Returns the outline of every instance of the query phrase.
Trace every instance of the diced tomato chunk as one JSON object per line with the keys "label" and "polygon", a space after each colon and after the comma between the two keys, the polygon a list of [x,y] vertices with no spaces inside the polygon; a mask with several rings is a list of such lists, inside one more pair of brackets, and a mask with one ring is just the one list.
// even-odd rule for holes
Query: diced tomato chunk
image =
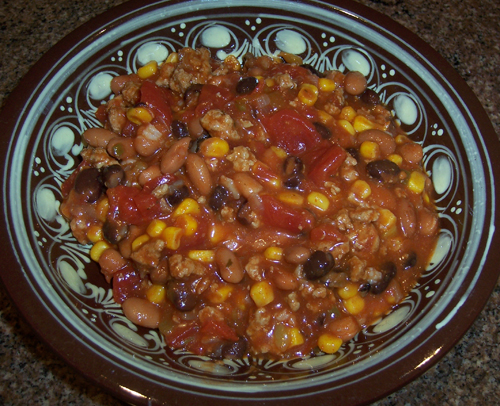
{"label": "diced tomato chunk", "polygon": [[114,274],[112,281],[113,293],[113,297],[116,303],[123,303],[127,298],[136,296],[138,292],[141,283],[141,279],[139,273],[132,266],[128,265],[126,267]]}
{"label": "diced tomato chunk", "polygon": [[112,189],[108,189],[107,193],[110,205],[110,211],[118,218],[130,224],[139,225],[150,221],[161,214],[161,207],[158,199],[151,194],[137,188],[120,185]]}
{"label": "diced tomato chunk", "polygon": [[197,117],[201,117],[207,113],[210,110],[216,109],[223,110],[230,101],[235,97],[229,89],[209,84],[205,84],[202,88],[199,97],[197,106],[195,112]]}
{"label": "diced tomato chunk", "polygon": [[288,231],[298,233],[307,230],[311,228],[314,220],[312,214],[305,210],[297,209],[287,206],[275,198],[269,195],[262,196],[263,211],[262,216],[266,225],[282,228]]}
{"label": "diced tomato chunk", "polygon": [[321,137],[312,123],[296,111],[289,109],[283,109],[266,118],[263,123],[269,135],[270,141],[273,145],[277,146],[285,150],[288,154],[295,155],[299,155],[316,146],[321,141]]}
{"label": "diced tomato chunk", "polygon": [[312,229],[310,233],[310,238],[312,242],[330,241],[334,242],[338,242],[342,241],[342,234],[338,228],[332,224],[326,223],[318,226]]}
{"label": "diced tomato chunk", "polygon": [[155,117],[155,119],[164,125],[169,128],[172,121],[172,112],[170,106],[175,100],[168,89],[161,87],[159,87],[154,83],[150,81],[143,81],[141,88],[141,103],[147,104],[147,107],[151,109]]}
{"label": "diced tomato chunk", "polygon": [[306,166],[307,177],[319,186],[320,186],[332,176],[336,174],[346,157],[346,152],[343,148],[336,144],[331,144],[325,149],[322,147],[313,151],[307,156],[303,157],[303,160]]}
{"label": "diced tomato chunk", "polygon": [[201,333],[217,337],[221,339],[234,341],[238,341],[238,337],[234,331],[224,322],[211,319],[205,321],[200,330]]}

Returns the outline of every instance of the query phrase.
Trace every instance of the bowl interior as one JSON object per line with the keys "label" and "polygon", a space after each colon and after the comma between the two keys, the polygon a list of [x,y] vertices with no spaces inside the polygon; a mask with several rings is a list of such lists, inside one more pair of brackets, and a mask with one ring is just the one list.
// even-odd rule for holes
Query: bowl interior
{"label": "bowl interior", "polygon": [[[84,347],[95,363],[107,363],[117,369],[126,369],[128,378],[136,376],[167,389],[173,387],[210,392],[216,387],[225,396],[236,398],[247,393],[271,393],[312,388],[317,392],[333,387],[339,389],[387,369],[405,359],[413,370],[428,354],[430,349],[443,347],[444,343],[430,344],[437,337],[441,341],[478,281],[492,238],[494,199],[491,163],[478,126],[466,104],[440,69],[414,43],[414,39],[399,36],[384,25],[386,20],[371,21],[340,7],[315,3],[253,0],[236,2],[161,2],[117,15],[115,20],[68,40],[58,59],[53,61],[26,100],[10,141],[4,178],[4,193],[11,241],[26,278],[45,312],[51,315],[76,345]],[[424,163],[434,182],[442,230],[432,262],[418,284],[392,313],[360,333],[337,353],[294,360],[246,359],[215,362],[207,358],[168,349],[158,332],[134,326],[124,317],[98,267],[88,259],[88,247],[79,246],[58,211],[61,198],[60,185],[76,167],[82,146],[80,135],[85,129],[99,125],[93,114],[99,104],[110,97],[109,81],[114,76],[132,72],[151,59],[163,60],[169,53],[185,46],[210,48],[213,55],[222,59],[230,53],[241,59],[247,51],[259,55],[283,51],[297,54],[317,69],[359,70],[367,76],[369,85],[401,122],[402,128],[425,149]]]}

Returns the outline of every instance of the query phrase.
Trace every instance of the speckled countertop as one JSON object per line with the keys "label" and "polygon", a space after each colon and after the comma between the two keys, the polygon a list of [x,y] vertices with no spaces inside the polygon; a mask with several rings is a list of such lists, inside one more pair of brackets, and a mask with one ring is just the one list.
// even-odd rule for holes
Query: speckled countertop
{"label": "speckled countertop", "polygon": [[[391,17],[421,37],[443,55],[467,82],[473,90],[489,115],[497,133],[500,134],[500,77],[498,68],[500,64],[500,2],[495,0],[361,0],[362,3]],[[88,405],[109,406],[121,403],[81,377],[50,351],[21,320],[17,311],[0,286],[0,405]],[[498,283],[490,300],[472,327],[453,349],[436,365],[419,378],[376,404],[380,405],[487,405],[500,404],[500,288]],[[122,0],[1,0],[0,6],[0,105],[37,60],[62,37],[97,14],[123,2]]]}

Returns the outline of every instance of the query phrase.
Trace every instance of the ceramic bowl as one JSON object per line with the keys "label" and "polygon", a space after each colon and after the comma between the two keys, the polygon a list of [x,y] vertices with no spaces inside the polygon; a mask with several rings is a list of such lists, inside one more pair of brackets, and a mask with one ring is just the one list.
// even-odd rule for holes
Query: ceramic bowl
{"label": "ceramic bowl", "polygon": [[[361,404],[378,399],[412,380],[440,359],[464,333],[485,304],[498,276],[499,251],[491,248],[498,245],[495,180],[500,174],[491,161],[500,151],[497,137],[477,99],[457,74],[435,51],[395,22],[357,3],[337,0],[331,2],[267,0],[211,1],[130,1],[80,27],[44,56],[9,99],[0,119],[3,125],[3,230],[10,240],[10,248],[3,259],[11,265],[1,270],[2,279],[18,308],[41,337],[71,365],[121,399],[133,404],[194,404],[215,405],[255,403],[292,405],[314,400],[318,404]],[[432,262],[415,288],[394,311],[344,345],[338,353],[284,361],[261,358],[216,361],[180,351],[170,351],[157,331],[135,327],[124,317],[95,263],[89,261],[88,248],[78,245],[58,210],[61,198],[60,185],[76,167],[82,146],[80,135],[87,128],[98,125],[93,113],[99,104],[110,97],[109,82],[113,76],[132,72],[151,59],[163,60],[170,53],[183,47],[208,47],[215,57],[272,54],[281,51],[297,54],[316,69],[360,70],[368,79],[369,87],[376,91],[407,133],[425,149],[424,163],[434,183],[442,230]]]}

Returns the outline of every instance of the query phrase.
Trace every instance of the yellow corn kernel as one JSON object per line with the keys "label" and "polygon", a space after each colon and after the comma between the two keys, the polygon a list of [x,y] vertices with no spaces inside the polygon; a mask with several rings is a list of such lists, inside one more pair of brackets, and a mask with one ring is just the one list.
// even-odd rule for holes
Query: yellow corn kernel
{"label": "yellow corn kernel", "polygon": [[328,333],[326,333],[321,335],[318,339],[318,346],[320,350],[328,354],[332,354],[338,351],[343,343],[342,339],[338,337]]}
{"label": "yellow corn kernel", "polygon": [[150,236],[147,234],[143,234],[139,236],[132,241],[132,251],[136,251],[137,250],[143,245],[150,240]]}
{"label": "yellow corn kernel", "polygon": [[374,160],[378,158],[380,154],[380,147],[378,143],[371,141],[365,141],[361,143],[360,148],[360,153],[362,157],[368,160]]}
{"label": "yellow corn kernel", "polygon": [[358,285],[354,283],[350,282],[349,282],[344,286],[343,287],[336,289],[338,294],[342,299],[346,300],[357,295],[358,291]]}
{"label": "yellow corn kernel", "polygon": [[214,224],[210,227],[209,232],[209,237],[210,241],[214,244],[216,244],[224,239],[226,235],[226,229],[220,224]]}
{"label": "yellow corn kernel", "polygon": [[341,112],[339,116],[339,119],[348,120],[346,121],[352,122],[356,116],[356,112],[352,106],[347,106],[343,108],[342,108]]}
{"label": "yellow corn kernel", "polygon": [[167,225],[164,221],[157,219],[155,219],[151,221],[146,230],[147,234],[151,237],[156,237],[160,236],[164,229],[165,229]]}
{"label": "yellow corn kernel", "polygon": [[428,193],[424,190],[423,195],[423,199],[425,203],[429,204],[431,203],[431,199]]}
{"label": "yellow corn kernel", "polygon": [[219,304],[225,302],[230,295],[234,289],[234,287],[228,284],[223,285],[219,286],[214,290],[209,293],[209,298],[212,303]]}
{"label": "yellow corn kernel", "polygon": [[298,328],[292,327],[294,328],[290,328],[288,333],[290,338],[290,347],[303,344],[304,342],[304,338],[302,334]]}
{"label": "yellow corn kernel", "polygon": [[206,263],[213,262],[215,257],[215,252],[212,250],[190,250],[188,253],[188,257],[191,259]]}
{"label": "yellow corn kernel", "polygon": [[200,147],[200,151],[203,155],[207,157],[218,158],[223,158],[229,151],[229,145],[227,141],[223,139],[216,137],[211,137],[202,142]]}
{"label": "yellow corn kernel", "polygon": [[332,80],[327,78],[320,78],[318,82],[319,89],[324,92],[331,92],[335,90],[336,89],[336,85],[335,81]]}
{"label": "yellow corn kernel", "polygon": [[184,235],[189,237],[190,236],[194,235],[198,228],[198,223],[197,221],[192,215],[188,214],[182,214],[177,218],[176,222],[176,226],[178,226],[184,229]]}
{"label": "yellow corn kernel", "polygon": [[135,107],[128,109],[126,113],[127,119],[133,123],[139,125],[151,122],[153,118],[153,116],[149,111],[147,108],[141,107]]}
{"label": "yellow corn kernel", "polygon": [[357,198],[364,199],[368,198],[371,194],[371,188],[369,184],[365,181],[361,180],[356,180],[351,187],[351,191]]}
{"label": "yellow corn kernel", "polygon": [[383,237],[387,238],[392,236],[396,233],[397,229],[397,219],[394,213],[387,209],[379,209],[379,217],[376,222],[376,224]]}
{"label": "yellow corn kernel", "polygon": [[303,103],[309,106],[314,106],[318,98],[318,88],[314,85],[307,83],[305,83],[301,85],[301,86],[298,93],[298,100]]}
{"label": "yellow corn kernel", "polygon": [[403,160],[402,156],[398,154],[391,154],[386,158],[389,160],[395,163],[399,166],[402,164]]}
{"label": "yellow corn kernel", "polygon": [[311,192],[307,197],[307,202],[315,208],[321,211],[325,211],[329,209],[330,202],[327,196],[319,192]]}
{"label": "yellow corn kernel", "polygon": [[179,59],[178,53],[174,52],[172,52],[167,58],[165,62],[168,63],[176,63],[180,60]]}
{"label": "yellow corn kernel", "polygon": [[304,197],[298,193],[289,191],[284,191],[286,192],[282,192],[278,195],[278,199],[283,202],[287,204],[299,206],[302,206],[304,202]]}
{"label": "yellow corn kernel", "polygon": [[352,124],[348,121],[344,119],[342,119],[337,121],[337,124],[344,129],[351,135],[355,135],[356,133],[356,132]]}
{"label": "yellow corn kernel", "polygon": [[174,217],[177,217],[183,214],[190,214],[195,215],[200,213],[201,211],[198,202],[192,198],[186,198],[180,203],[174,211],[173,213]]}
{"label": "yellow corn kernel", "polygon": [[107,242],[103,241],[98,241],[98,242],[94,244],[90,250],[90,255],[91,259],[97,262],[98,262],[102,254],[106,249],[110,248],[110,246]]}
{"label": "yellow corn kernel", "polygon": [[98,202],[98,203],[96,207],[96,213],[100,221],[104,222],[106,219],[107,214],[109,210],[109,201],[107,197],[102,199]]}
{"label": "yellow corn kernel", "polygon": [[224,60],[224,64],[234,71],[238,71],[241,70],[241,65],[237,58],[233,55],[228,55]]}
{"label": "yellow corn kernel", "polygon": [[372,121],[368,120],[365,116],[359,115],[357,115],[354,119],[352,124],[355,131],[360,132],[367,130],[373,129],[378,127]]}
{"label": "yellow corn kernel", "polygon": [[396,144],[401,145],[407,143],[409,140],[407,136],[402,134],[398,134],[394,139],[396,143]]}
{"label": "yellow corn kernel", "polygon": [[344,301],[344,305],[346,309],[350,314],[354,315],[358,314],[363,310],[365,305],[365,301],[364,298],[359,295],[356,295]]}
{"label": "yellow corn kernel", "polygon": [[146,296],[148,300],[152,303],[159,304],[165,300],[166,294],[166,290],[164,286],[160,285],[152,285],[146,292]]}
{"label": "yellow corn kernel", "polygon": [[287,63],[290,64],[302,65],[303,64],[303,60],[300,56],[290,53],[282,51],[277,55],[280,57]]}
{"label": "yellow corn kernel", "polygon": [[146,79],[156,74],[158,70],[158,65],[157,61],[152,61],[148,62],[148,63],[137,70],[137,75],[142,79]]}
{"label": "yellow corn kernel", "polygon": [[160,236],[165,243],[166,248],[173,250],[177,250],[180,246],[181,238],[183,234],[183,230],[182,228],[170,226],[165,228]]}
{"label": "yellow corn kernel", "polygon": [[408,186],[408,189],[414,193],[418,194],[423,192],[425,186],[425,182],[426,178],[424,174],[420,172],[416,171],[412,171],[410,175],[407,186]]}
{"label": "yellow corn kernel", "polygon": [[86,235],[89,240],[93,243],[95,243],[99,241],[102,241],[104,237],[103,236],[102,228],[101,227],[96,225],[93,225],[89,227],[89,228]]}
{"label": "yellow corn kernel", "polygon": [[281,148],[275,146],[271,146],[270,148],[279,158],[286,159],[288,155],[286,151]]}
{"label": "yellow corn kernel", "polygon": [[270,303],[274,300],[274,292],[272,286],[268,282],[264,281],[260,281],[251,286],[250,292],[250,296],[254,302],[258,307],[263,307]]}
{"label": "yellow corn kernel", "polygon": [[318,110],[318,117],[320,122],[324,124],[329,124],[333,122],[333,116],[330,115],[330,114],[323,110]]}
{"label": "yellow corn kernel", "polygon": [[266,78],[265,82],[266,86],[271,88],[275,86],[276,83],[274,79],[270,78]]}
{"label": "yellow corn kernel", "polygon": [[264,257],[267,259],[274,261],[278,261],[282,259],[283,255],[283,249],[279,247],[271,246],[273,247],[268,247],[264,252]]}

